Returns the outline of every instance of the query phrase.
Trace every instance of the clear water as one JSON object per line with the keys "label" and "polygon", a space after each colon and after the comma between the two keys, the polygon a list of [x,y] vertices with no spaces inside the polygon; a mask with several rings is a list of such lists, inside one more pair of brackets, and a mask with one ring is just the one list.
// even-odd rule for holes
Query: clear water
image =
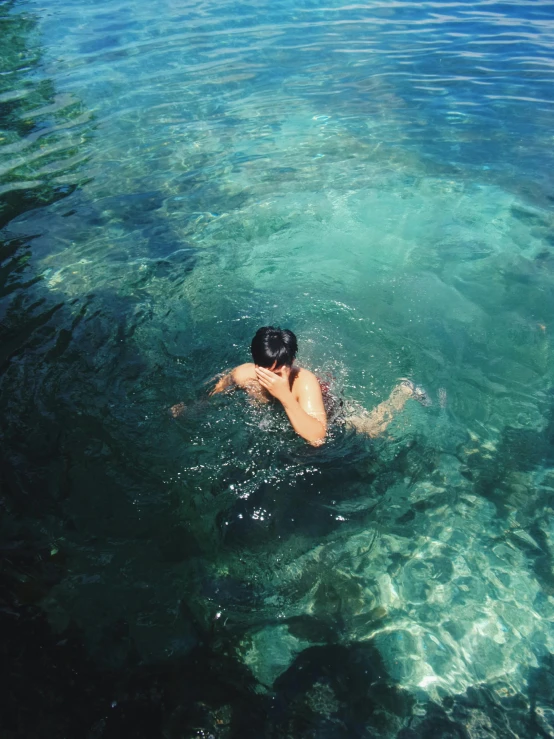
{"label": "clear water", "polygon": [[[6,730],[47,733],[49,724],[74,736],[353,737],[554,737],[554,418],[553,414],[554,202],[554,6],[547,2],[492,2],[244,3],[16,1],[1,6],[0,95],[2,481],[7,627],[12,636],[6,659],[31,671],[44,653],[38,677],[13,667],[13,694],[28,710],[6,712]],[[248,344],[256,328],[269,323],[294,329],[300,340],[300,363],[330,379],[335,394],[369,409],[387,396],[399,376],[425,385],[434,403],[429,409],[410,402],[384,438],[374,443],[334,426],[326,447],[314,451],[292,434],[278,409],[256,408],[237,395],[205,400],[212,376],[248,358]],[[83,706],[73,699],[61,663],[88,697]],[[181,400],[188,411],[175,421],[166,410]]]}

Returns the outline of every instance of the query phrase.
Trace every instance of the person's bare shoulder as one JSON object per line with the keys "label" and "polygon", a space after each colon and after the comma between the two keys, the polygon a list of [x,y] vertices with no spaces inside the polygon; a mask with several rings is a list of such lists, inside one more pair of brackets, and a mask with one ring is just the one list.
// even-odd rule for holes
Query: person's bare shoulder
{"label": "person's bare shoulder", "polygon": [[245,387],[255,379],[255,369],[253,363],[247,363],[238,366],[221,377],[220,378],[213,389],[209,394],[212,396],[222,392],[236,385],[241,387]]}
{"label": "person's bare shoulder", "polygon": [[300,368],[294,384],[296,392],[295,395],[301,407],[305,412],[321,421],[324,426],[326,426],[326,414],[324,406],[320,383],[316,375],[308,370]]}
{"label": "person's bare shoulder", "polygon": [[254,381],[256,381],[255,365],[252,363],[246,363],[236,367],[231,373],[234,383],[242,387],[249,385]]}
{"label": "person's bare shoulder", "polygon": [[297,376],[295,380],[295,384],[298,383],[298,385],[309,388],[315,386],[320,387],[319,381],[316,375],[310,371],[304,368],[298,368],[298,372]]}

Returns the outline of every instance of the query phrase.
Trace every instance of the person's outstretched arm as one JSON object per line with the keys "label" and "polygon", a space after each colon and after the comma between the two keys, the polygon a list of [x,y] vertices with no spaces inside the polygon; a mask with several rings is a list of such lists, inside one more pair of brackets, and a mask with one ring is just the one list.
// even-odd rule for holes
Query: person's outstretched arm
{"label": "person's outstretched arm", "polygon": [[[216,394],[224,391],[235,384],[237,383],[234,375],[236,368],[220,378],[212,390],[209,391],[208,396],[211,397]],[[184,403],[180,402],[170,408],[170,414],[175,418],[177,418],[184,415],[187,410],[191,410]],[[195,405],[199,405],[206,401],[197,401]]]}
{"label": "person's outstretched arm", "polygon": [[282,377],[265,368],[256,367],[256,374],[261,386],[281,402],[292,426],[299,435],[315,447],[324,443],[326,432],[326,414],[318,381],[311,373],[306,375],[302,380],[299,390],[299,400],[295,398],[290,389],[288,378]]}
{"label": "person's outstretched arm", "polygon": [[235,384],[235,380],[234,375],[235,370],[231,371],[220,378],[214,387],[209,393],[210,397],[216,394],[224,391],[230,387]]}

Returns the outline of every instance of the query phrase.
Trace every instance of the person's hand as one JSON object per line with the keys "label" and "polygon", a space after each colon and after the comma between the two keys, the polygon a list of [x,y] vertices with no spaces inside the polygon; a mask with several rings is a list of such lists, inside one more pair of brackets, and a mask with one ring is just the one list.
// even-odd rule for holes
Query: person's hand
{"label": "person's hand", "polygon": [[282,377],[268,369],[261,367],[256,367],[256,375],[260,385],[270,393],[274,397],[283,403],[292,397],[290,389],[288,377]]}
{"label": "person's hand", "polygon": [[183,415],[186,409],[186,408],[185,404],[181,402],[173,406],[169,409],[169,411],[173,418],[177,418]]}

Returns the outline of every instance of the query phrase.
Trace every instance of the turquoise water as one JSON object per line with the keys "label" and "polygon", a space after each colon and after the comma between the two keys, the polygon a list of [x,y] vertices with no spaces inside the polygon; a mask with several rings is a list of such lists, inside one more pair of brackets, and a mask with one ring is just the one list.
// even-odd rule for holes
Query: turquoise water
{"label": "turquoise water", "polygon": [[[552,345],[554,299],[553,4],[541,2],[250,3],[14,2],[1,6],[0,165],[2,492],[4,661],[12,666],[3,727],[16,736],[313,737],[554,737],[554,439]],[[410,401],[383,438],[373,442],[335,425],[324,449],[311,449],[293,434],[278,408],[255,407],[239,394],[206,399],[214,375],[248,358],[249,341],[259,325],[290,327],[299,336],[299,361],[326,379],[348,408],[371,408],[386,397],[400,376],[424,385],[434,403],[429,408]],[[178,401],[187,409],[177,421],[167,411]]]}

